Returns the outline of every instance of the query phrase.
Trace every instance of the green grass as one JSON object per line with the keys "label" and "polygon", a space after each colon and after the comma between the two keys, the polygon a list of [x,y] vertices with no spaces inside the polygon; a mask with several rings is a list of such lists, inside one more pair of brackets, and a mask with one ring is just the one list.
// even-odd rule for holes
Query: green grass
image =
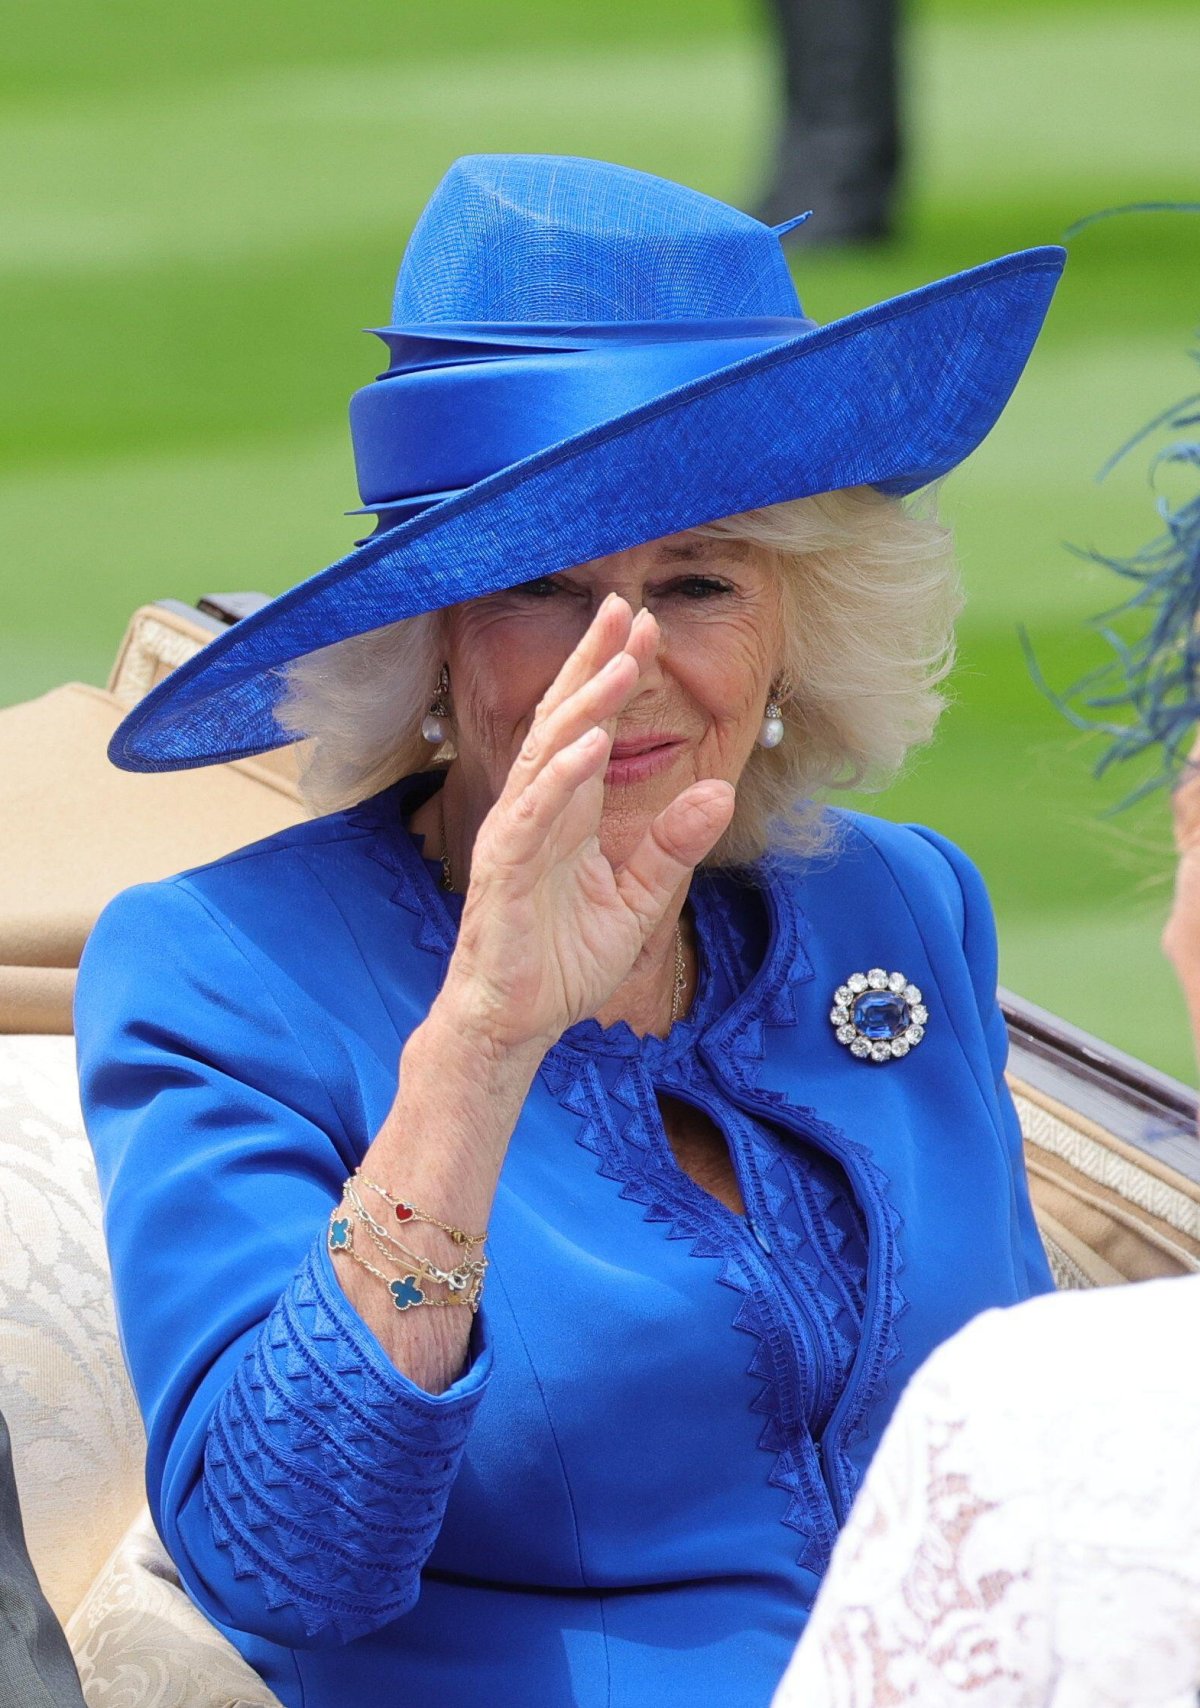
{"label": "green grass", "polygon": [[[361,328],[381,321],[411,220],[454,155],[489,148],[594,154],[675,176],[737,202],[752,197],[768,145],[774,85],[756,14],[733,0],[610,0],[604,8],[482,4],[317,7],[294,0],[204,7],[25,2],[7,43],[0,136],[0,302],[8,335],[0,352],[0,538],[0,702],[25,698],[70,675],[102,680],[130,609],[147,598],[247,587],[275,592],[341,554],[357,530],[341,513],[355,501],[344,404],[377,364]],[[1172,871],[1164,803],[1106,818],[1124,784],[1090,781],[1094,744],[1073,734],[1032,687],[1015,631],[1027,622],[1050,680],[1062,684],[1099,655],[1082,622],[1114,599],[1111,578],[1067,552],[1066,541],[1127,550],[1155,527],[1142,455],[1096,486],[1094,472],[1143,419],[1196,386],[1186,350],[1199,315],[1200,218],[1137,216],[1096,224],[1073,242],[1068,272],[1026,376],[993,436],[945,488],[970,594],[954,701],[935,745],[874,809],[937,824],[982,865],[998,905],[1005,982],[1173,1071],[1193,1077],[1188,1027],[1156,948]],[[906,58],[913,131],[905,235],[881,250],[802,258],[796,273],[807,307],[825,319],[1024,244],[1056,241],[1071,220],[1108,205],[1200,193],[1200,135],[1192,119],[1200,59],[1189,1],[1107,8],[1077,0],[931,0],[913,15]]]}

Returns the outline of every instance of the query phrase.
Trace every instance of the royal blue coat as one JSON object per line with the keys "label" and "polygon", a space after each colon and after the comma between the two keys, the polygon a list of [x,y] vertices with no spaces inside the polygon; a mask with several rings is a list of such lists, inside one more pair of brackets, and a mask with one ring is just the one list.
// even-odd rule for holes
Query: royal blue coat
{"label": "royal blue coat", "polygon": [[[933,833],[842,813],[837,851],[816,861],[770,860],[747,877],[699,873],[692,888],[702,979],[691,1016],[662,1041],[587,1022],[570,1030],[544,1060],[510,1144],[491,1221],[491,1268],[465,1374],[435,1398],[400,1375],[342,1294],[324,1237],[329,1211],[392,1105],[400,1050],[435,998],[455,938],[455,910],[401,819],[432,785],[423,777],[394,787],[360,808],[303,824],[203,868],[123,893],[104,911],[82,959],[76,1016],[84,1113],[97,1158],[123,1343],[148,1430],[148,1499],[187,1590],[291,1708],[498,1703],[553,1708],[746,1708],[767,1703],[803,1625],[834,1537],[904,1382],[929,1351],[976,1313],[1052,1286],[1027,1196],[1017,1119],[1005,1088],[993,924],[980,877],[962,854]],[[854,1059],[829,1022],[832,993],[854,970],[902,970],[924,993],[927,1035],[906,1057],[879,1065]],[[657,1111],[663,1091],[703,1105],[726,1135],[748,1213],[738,1217],[677,1168]]]}

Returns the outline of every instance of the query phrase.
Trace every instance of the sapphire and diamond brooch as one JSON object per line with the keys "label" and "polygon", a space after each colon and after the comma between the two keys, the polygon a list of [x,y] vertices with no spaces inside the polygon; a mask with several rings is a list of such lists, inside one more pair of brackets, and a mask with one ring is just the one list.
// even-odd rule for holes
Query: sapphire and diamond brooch
{"label": "sapphire and diamond brooch", "polygon": [[874,968],[866,973],[854,972],[835,991],[829,1017],[838,1042],[846,1046],[854,1057],[878,1063],[902,1058],[923,1039],[929,1016],[920,991],[903,973]]}

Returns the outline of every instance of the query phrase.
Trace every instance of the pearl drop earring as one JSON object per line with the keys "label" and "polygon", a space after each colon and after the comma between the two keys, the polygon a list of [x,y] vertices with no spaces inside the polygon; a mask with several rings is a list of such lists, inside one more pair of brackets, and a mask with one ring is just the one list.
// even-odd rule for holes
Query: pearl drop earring
{"label": "pearl drop earring", "polygon": [[770,749],[776,747],[782,742],[785,732],[781,708],[773,692],[767,703],[758,738],[759,743],[763,748]]}
{"label": "pearl drop earring", "polygon": [[450,728],[448,698],[450,684],[447,665],[442,663],[433,700],[421,726],[423,738],[435,748],[441,747],[450,737]]}

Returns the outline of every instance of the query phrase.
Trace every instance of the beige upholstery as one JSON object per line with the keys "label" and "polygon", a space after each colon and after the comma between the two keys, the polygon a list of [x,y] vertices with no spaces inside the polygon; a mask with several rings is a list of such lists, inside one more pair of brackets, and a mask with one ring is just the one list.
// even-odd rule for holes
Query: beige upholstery
{"label": "beige upholstery", "polygon": [[1026,1083],[1012,1077],[1010,1081],[1025,1139],[1025,1153],[1035,1211],[1058,1287],[1075,1288],[1200,1272],[1200,1186]]}
{"label": "beige upholstery", "polygon": [[278,1708],[278,1700],[228,1642],[208,1622],[181,1590],[173,1567],[155,1531],[147,1508],[142,1509],[65,1627],[89,1708]]}
{"label": "beige upholstery", "polygon": [[47,1597],[68,1631],[90,1708],[274,1708],[276,1699],[188,1600],[149,1519],[143,1483],[144,1431],[118,1346],[94,1165],[82,1124],[76,1087],[73,1040],[67,1036],[0,1036],[0,1410],[7,1420],[30,1555]]}
{"label": "beige upholstery", "polygon": [[8,1423],[31,1556],[48,1598],[61,1619],[73,1609],[143,1500],[143,1431],[118,1347],[93,1161],[83,1132],[76,1089],[72,1039],[51,1036],[0,1038],[0,1408]]}
{"label": "beige upholstery", "polygon": [[297,753],[291,747],[265,759],[151,776],[122,773],[105,758],[107,743],[124,712],[156,678],[211,637],[208,630],[160,607],[148,607],[133,617],[109,689],[70,683],[32,701],[0,711],[0,1033],[69,1033],[75,972],[84,941],[102,906],[120,889],[208,861],[306,817],[296,786]]}

